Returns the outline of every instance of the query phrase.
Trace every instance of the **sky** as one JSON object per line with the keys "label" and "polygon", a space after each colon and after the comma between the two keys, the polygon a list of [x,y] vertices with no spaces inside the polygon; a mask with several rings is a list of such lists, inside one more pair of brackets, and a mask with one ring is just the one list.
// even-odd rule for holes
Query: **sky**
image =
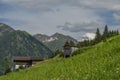
{"label": "sky", "polygon": [[51,35],[57,32],[60,33],[71,36],[78,40],[81,40],[83,36],[88,36],[92,38],[94,38],[93,37],[97,27],[98,28],[102,31],[103,31],[105,25],[107,24],[110,30],[111,29],[116,29],[120,30],[120,0],[0,0],[0,22],[4,23],[11,26],[12,28],[17,29],[24,30],[28,32],[32,35],[37,34],[37,33]]}

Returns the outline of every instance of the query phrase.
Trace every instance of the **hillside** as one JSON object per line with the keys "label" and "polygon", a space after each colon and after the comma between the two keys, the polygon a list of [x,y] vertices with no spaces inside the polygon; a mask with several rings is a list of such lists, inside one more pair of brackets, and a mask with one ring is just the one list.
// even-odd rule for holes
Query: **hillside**
{"label": "hillside", "polygon": [[120,36],[117,36],[110,39],[105,42],[101,42],[101,43],[86,50],[82,53],[78,53],[80,52],[78,50],[77,53],[80,54],[75,56],[67,59],[54,59],[42,62],[33,67],[30,68],[23,71],[12,73],[9,74],[5,76],[0,77],[0,80],[118,80],[120,75],[120,46],[119,42],[120,40]]}
{"label": "hillside", "polygon": [[7,34],[11,32],[16,31],[14,29],[7,25],[3,23],[0,23],[0,36]]}
{"label": "hillside", "polygon": [[52,36],[50,36],[39,34],[34,35],[34,37],[40,41],[41,41],[48,47],[53,51],[59,50],[63,50],[64,43],[67,41],[73,41],[74,43],[78,43],[76,42],[78,41],[73,38],[69,36],[64,35],[59,33],[57,33],[53,34]]}
{"label": "hillside", "polygon": [[0,67],[4,68],[3,67],[3,62],[5,61],[3,61],[6,56],[34,56],[32,57],[38,56],[42,58],[48,58],[53,56],[54,54],[53,52],[42,43],[33,37],[28,33],[24,31],[16,30],[15,30],[8,26],[2,23],[0,25],[0,32],[2,35],[0,37],[0,65],[1,63]]}
{"label": "hillside", "polygon": [[0,51],[1,55],[3,53],[7,55],[7,53],[11,53],[13,56],[18,56],[16,55],[23,56],[37,56],[46,57],[44,56],[52,57],[53,54],[52,53],[47,47],[37,40],[27,33],[28,32],[17,30],[19,31],[15,31],[9,34],[2,37],[1,36],[0,43],[0,47],[1,47],[0,49],[1,53]]}

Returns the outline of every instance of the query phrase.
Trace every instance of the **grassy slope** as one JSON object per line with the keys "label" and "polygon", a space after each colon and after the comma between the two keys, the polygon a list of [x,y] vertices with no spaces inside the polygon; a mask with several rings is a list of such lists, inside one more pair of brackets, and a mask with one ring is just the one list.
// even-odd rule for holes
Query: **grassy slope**
{"label": "grassy slope", "polygon": [[118,37],[114,37],[106,42],[103,42],[97,45],[92,48],[85,51],[81,55],[77,55],[73,57],[66,59],[62,59],[58,60],[54,59],[43,62],[40,63],[35,66],[30,68],[23,71],[18,72],[14,73],[11,73],[6,76],[0,77],[0,80],[118,80],[120,75],[120,36],[116,36]]}

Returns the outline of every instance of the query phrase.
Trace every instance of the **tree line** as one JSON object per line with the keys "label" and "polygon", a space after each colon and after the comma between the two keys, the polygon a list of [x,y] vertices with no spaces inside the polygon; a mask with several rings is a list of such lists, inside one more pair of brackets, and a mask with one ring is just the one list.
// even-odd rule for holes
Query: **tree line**
{"label": "tree line", "polygon": [[[91,46],[96,44],[102,41],[106,41],[108,38],[119,35],[119,31],[117,30],[109,30],[107,25],[105,25],[102,35],[98,27],[96,30],[95,37],[93,40],[88,40],[90,39],[82,41],[81,41],[77,43],[77,44],[72,41],[73,40],[69,41],[66,41],[64,45],[64,46],[68,46],[75,47],[75,46],[79,48]],[[55,56],[60,53],[64,54],[62,52],[62,51],[57,50],[55,53]]]}
{"label": "tree line", "polygon": [[94,45],[102,41],[105,41],[109,38],[114,36],[119,35],[119,31],[117,30],[109,30],[107,25],[106,24],[103,32],[101,35],[99,28],[97,28],[96,33],[96,35],[94,39],[92,40],[85,40],[78,43],[77,46],[77,47],[81,48],[79,47],[85,47]]}

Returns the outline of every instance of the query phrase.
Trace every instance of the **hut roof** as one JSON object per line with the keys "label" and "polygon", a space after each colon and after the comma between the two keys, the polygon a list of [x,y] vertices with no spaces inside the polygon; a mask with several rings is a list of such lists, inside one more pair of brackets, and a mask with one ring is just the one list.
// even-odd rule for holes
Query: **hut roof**
{"label": "hut roof", "polygon": [[32,57],[20,56],[13,56],[12,59],[15,60],[43,60],[43,58],[39,57]]}

